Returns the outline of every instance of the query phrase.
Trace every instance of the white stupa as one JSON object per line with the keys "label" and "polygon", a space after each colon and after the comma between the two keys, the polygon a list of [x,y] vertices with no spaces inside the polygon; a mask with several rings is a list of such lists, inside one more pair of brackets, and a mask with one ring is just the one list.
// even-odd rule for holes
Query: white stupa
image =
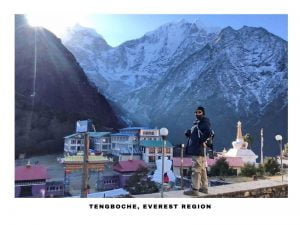
{"label": "white stupa", "polygon": [[225,156],[228,157],[238,157],[242,158],[243,162],[246,163],[253,163],[255,164],[258,157],[252,150],[247,148],[248,147],[248,143],[244,141],[242,134],[241,123],[242,122],[238,121],[237,126],[237,136],[236,141],[234,141],[232,142],[233,148],[229,149],[227,153],[225,153]]}
{"label": "white stupa", "polygon": [[[153,181],[158,183],[162,183],[162,159],[158,159],[157,161],[156,159],[156,168],[157,168],[154,173],[152,179]],[[165,157],[164,164],[164,172],[167,173],[170,182],[175,182],[176,177],[171,169],[172,163],[172,161],[167,158],[169,157]]]}

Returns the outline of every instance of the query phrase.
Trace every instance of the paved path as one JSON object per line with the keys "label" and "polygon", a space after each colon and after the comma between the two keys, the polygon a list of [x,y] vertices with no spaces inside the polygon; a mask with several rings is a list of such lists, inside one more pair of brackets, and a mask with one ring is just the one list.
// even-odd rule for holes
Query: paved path
{"label": "paved path", "polygon": [[[257,180],[259,181],[254,181],[244,182],[232,184],[209,187],[209,191],[208,189],[209,194],[205,194],[201,193],[199,197],[207,197],[216,195],[220,194],[236,192],[241,191],[245,191],[254,190],[260,188],[270,187],[277,186],[288,183],[287,180],[282,181],[276,180]],[[191,198],[188,196],[184,195],[182,190],[178,190],[180,191],[176,191],[164,192],[164,198]],[[160,198],[161,194],[159,193],[155,193],[151,194],[139,195],[135,195],[132,197],[139,198]]]}

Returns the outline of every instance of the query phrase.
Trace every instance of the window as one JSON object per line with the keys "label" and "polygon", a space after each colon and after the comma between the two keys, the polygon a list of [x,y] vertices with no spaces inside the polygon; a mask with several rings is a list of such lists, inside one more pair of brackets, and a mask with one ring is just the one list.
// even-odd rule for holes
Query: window
{"label": "window", "polygon": [[76,144],[76,140],[72,139],[71,142],[71,144]]}
{"label": "window", "polygon": [[188,170],[187,169],[183,169],[183,176],[187,176],[188,174]]}
{"label": "window", "polygon": [[27,197],[32,196],[32,186],[21,186],[20,197]]}
{"label": "window", "polygon": [[162,153],[162,148],[160,146],[158,149],[158,153]]}
{"label": "window", "polygon": [[55,188],[55,186],[51,186],[50,189],[51,191],[55,191],[56,186]]}
{"label": "window", "polygon": [[166,148],[166,153],[170,153],[170,148]]}
{"label": "window", "polygon": [[154,154],[155,152],[155,148],[151,147],[150,149],[149,147],[149,153]]}
{"label": "window", "polygon": [[155,156],[149,156],[149,163],[155,162]]}
{"label": "window", "polygon": [[155,135],[154,131],[145,131],[144,130],[143,135]]}
{"label": "window", "polygon": [[81,144],[81,140],[77,140],[77,144]]}

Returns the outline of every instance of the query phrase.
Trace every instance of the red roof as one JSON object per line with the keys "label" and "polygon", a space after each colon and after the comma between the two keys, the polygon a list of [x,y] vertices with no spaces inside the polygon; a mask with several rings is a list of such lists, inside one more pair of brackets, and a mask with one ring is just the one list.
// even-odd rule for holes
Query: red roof
{"label": "red roof", "polygon": [[19,166],[15,168],[15,181],[35,180],[43,179],[47,179],[48,177],[48,172],[46,167],[38,165],[33,165],[27,166],[27,165],[25,166]]}
{"label": "red roof", "polygon": [[113,170],[120,172],[136,172],[141,167],[147,167],[145,162],[142,160],[129,160],[127,161],[122,161],[116,162],[118,163],[113,166]]}
{"label": "red roof", "polygon": [[[192,158],[190,158],[184,157],[183,160],[183,167],[191,167],[192,165]],[[181,158],[179,157],[173,157],[173,167],[180,167],[181,165]]]}
{"label": "red roof", "polygon": [[[243,162],[242,158],[240,157],[225,157],[230,167],[242,167],[244,163]],[[219,158],[215,158],[213,159],[207,158],[207,163],[209,167],[214,165]]]}

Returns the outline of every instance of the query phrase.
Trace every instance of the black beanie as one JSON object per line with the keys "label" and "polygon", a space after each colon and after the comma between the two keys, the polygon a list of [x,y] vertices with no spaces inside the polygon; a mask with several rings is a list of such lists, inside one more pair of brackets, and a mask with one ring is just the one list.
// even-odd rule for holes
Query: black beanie
{"label": "black beanie", "polygon": [[196,110],[200,110],[204,113],[202,114],[205,115],[205,108],[201,106],[199,106],[199,108],[198,106]]}

